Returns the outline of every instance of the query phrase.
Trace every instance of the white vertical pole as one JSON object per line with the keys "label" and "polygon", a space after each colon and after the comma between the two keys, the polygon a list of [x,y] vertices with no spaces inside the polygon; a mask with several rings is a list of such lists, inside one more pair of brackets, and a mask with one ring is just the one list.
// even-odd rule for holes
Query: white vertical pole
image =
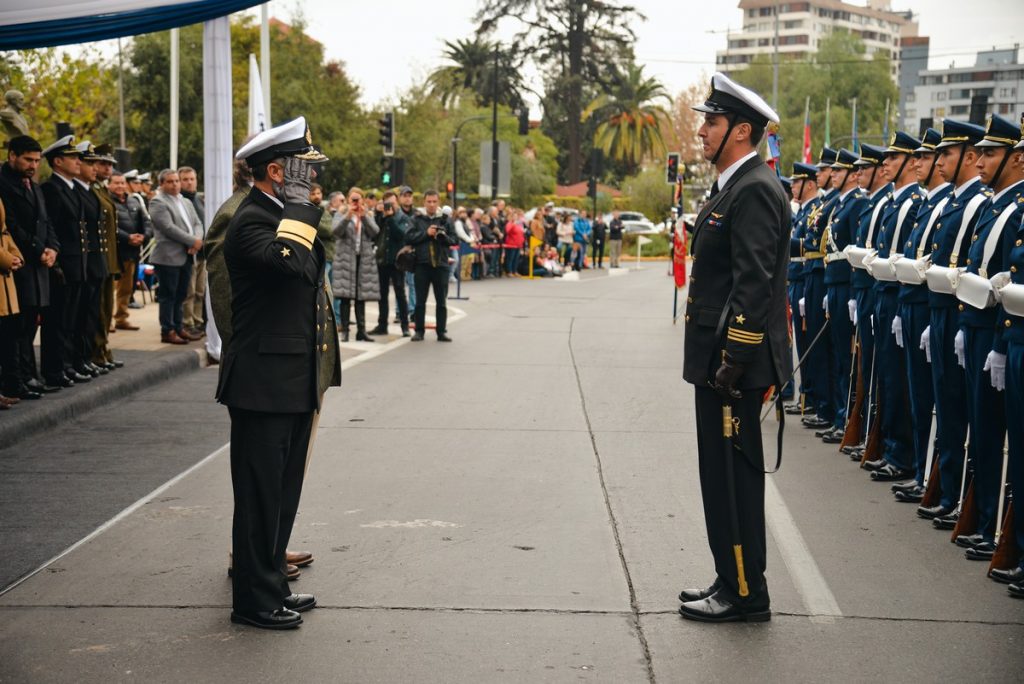
{"label": "white vertical pole", "polygon": [[269,11],[269,2],[265,2],[261,7],[261,30],[260,37],[261,53],[260,58],[261,74],[264,102],[264,112],[268,126],[272,125],[271,100],[270,63]]}
{"label": "white vertical pole", "polygon": [[179,44],[179,28],[172,28],[170,32],[170,134],[169,167],[173,169],[177,168],[178,156],[179,97],[179,73],[180,69]]}

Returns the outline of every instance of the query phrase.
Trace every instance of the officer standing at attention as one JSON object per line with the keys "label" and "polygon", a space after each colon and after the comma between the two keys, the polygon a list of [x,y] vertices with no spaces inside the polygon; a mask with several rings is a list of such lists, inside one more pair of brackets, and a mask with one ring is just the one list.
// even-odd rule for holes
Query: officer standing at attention
{"label": "officer standing at attention", "polygon": [[[693,265],[685,324],[683,379],[694,385],[701,486],[709,544],[715,561],[717,578],[707,590],[683,590],[679,612],[684,618],[708,622],[770,620],[770,600],[765,577],[766,553],[764,499],[764,460],[759,422],[762,399],[770,385],[778,387],[790,376],[792,366],[786,317],[786,271],[789,263],[791,208],[776,175],[755,152],[769,122],[779,122],[778,115],[756,94],[716,72],[705,104],[693,108],[705,115],[699,132],[705,156],[720,173],[709,199],[696,219],[693,242]],[[723,424],[731,410],[730,435],[724,436]]]}
{"label": "officer standing at attention", "polygon": [[855,242],[859,219],[865,200],[857,182],[859,173],[854,165],[859,156],[846,149],[841,149],[833,166],[832,184],[839,194],[829,214],[822,243],[824,252],[825,272],[824,281],[827,294],[827,312],[830,323],[830,355],[827,368],[832,381],[830,399],[834,422],[825,431],[816,433],[825,443],[837,444],[842,441],[846,424],[846,415],[850,386],[852,323],[848,314],[851,268],[844,249]]}
{"label": "officer standing at attention", "polygon": [[285,556],[301,492],[310,439],[321,405],[322,389],[340,384],[340,364],[329,293],[325,286],[325,258],[323,246],[315,236],[322,210],[309,202],[314,165],[328,160],[314,148],[304,117],[258,134],[235,154],[251,167],[255,184],[230,221],[224,244],[224,257],[231,284],[233,334],[222,358],[217,398],[229,408],[231,419],[231,471],[235,505],[232,530],[234,560],[232,622],[270,629],[292,629],[303,622],[300,613],[316,606],[313,595],[291,593],[286,582]]}
{"label": "officer standing at attention", "polygon": [[[927,288],[922,281],[917,282],[901,280],[898,298],[908,378],[908,384],[915,464],[915,475],[913,479],[892,486],[896,500],[907,503],[921,503],[925,492],[925,474],[928,454],[932,447],[930,439],[933,420],[934,394],[928,356],[929,351],[927,342],[930,313]],[[925,199],[919,208],[912,232],[903,247],[903,258],[911,260],[924,260],[930,252],[930,241],[934,226],[952,191],[952,186],[944,181],[935,169],[935,147],[941,139],[941,133],[929,127],[923,137],[921,146],[914,152],[918,162],[916,174],[919,183],[925,190]]]}
{"label": "officer standing at attention", "polygon": [[[934,506],[921,506],[916,511],[920,517],[933,520],[933,525],[941,529],[952,529],[957,519],[968,421],[962,345],[963,334],[959,329],[958,301],[951,288],[938,288],[938,282],[928,281],[930,311],[929,342],[937,427],[936,440],[941,490],[940,502]],[[944,119],[942,137],[936,148],[936,167],[939,174],[955,188],[936,222],[931,238],[931,267],[958,268],[965,261],[978,210],[987,198],[988,189],[980,182],[976,166],[979,155],[975,145],[985,136],[984,128],[970,123]]]}
{"label": "officer standing at attention", "polygon": [[[808,341],[806,334],[804,317],[800,311],[800,301],[804,300],[805,284],[803,245],[807,220],[811,212],[821,202],[818,193],[817,176],[818,170],[815,166],[798,162],[793,164],[791,196],[800,206],[792,221],[790,260],[787,272],[788,292],[794,339],[798,358],[804,358]],[[788,414],[802,414],[813,387],[812,378],[806,371],[802,371],[799,390],[801,398],[796,402],[785,407]]]}
{"label": "officer standing at attention", "polygon": [[[809,352],[802,368],[812,388],[811,392],[813,413],[802,418],[802,425],[812,429],[831,428],[834,418],[831,401],[833,380],[828,371],[831,341],[827,333],[820,333],[827,322],[823,305],[826,294],[824,279],[824,249],[822,241],[826,217],[839,193],[832,183],[833,172],[832,165],[837,157],[837,152],[827,147],[822,150],[818,171],[818,185],[825,193],[806,218],[803,246],[805,295],[799,303],[800,312],[806,323],[805,339]],[[817,343],[811,346],[817,338]]]}
{"label": "officer standing at attention", "polygon": [[922,142],[901,131],[896,131],[885,153],[882,170],[895,188],[892,199],[882,212],[881,225],[876,244],[877,259],[869,269],[876,281],[874,287],[876,300],[874,315],[878,398],[882,453],[879,458],[865,463],[865,468],[872,471],[871,479],[877,481],[905,480],[913,474],[914,458],[911,432],[905,411],[909,400],[905,359],[902,348],[903,334],[898,312],[899,283],[896,279],[890,256],[901,253],[923,199],[916,177],[917,160],[913,156]]}
{"label": "officer standing at attention", "polygon": [[[994,298],[989,297],[986,307],[964,295],[964,288],[958,286],[960,327],[964,332],[964,352],[970,439],[972,444],[973,488],[977,520],[976,533],[956,536],[955,543],[965,549],[965,558],[972,560],[990,560],[994,554],[998,498],[1003,483],[1002,468],[1007,419],[1002,393],[1005,388],[1005,345],[996,329],[998,316]],[[1000,271],[1004,256],[1003,232],[1013,232],[1021,223],[1024,206],[1019,200],[1024,189],[1024,175],[1016,162],[1011,164],[1011,156],[1017,155],[1012,147],[1020,140],[1017,124],[993,114],[983,139],[975,146],[981,153],[976,166],[980,171],[981,181],[996,193],[980,208],[965,266],[967,274],[974,274],[986,280]],[[1020,413],[1013,418],[1021,420]]]}

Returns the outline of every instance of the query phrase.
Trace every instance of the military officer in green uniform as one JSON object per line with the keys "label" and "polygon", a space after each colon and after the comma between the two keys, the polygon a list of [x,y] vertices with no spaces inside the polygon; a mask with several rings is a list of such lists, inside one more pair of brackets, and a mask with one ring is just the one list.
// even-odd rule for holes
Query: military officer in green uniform
{"label": "military officer in green uniform", "polygon": [[683,379],[694,385],[700,474],[707,533],[718,576],[708,589],[682,591],[680,613],[684,618],[708,622],[770,620],[770,601],[764,574],[766,559],[764,503],[764,460],[758,416],[768,387],[782,387],[792,370],[786,309],[786,280],[790,243],[790,205],[776,176],[755,151],[769,122],[778,123],[778,115],[756,94],[716,72],[706,102],[694,108],[705,116],[699,133],[705,156],[720,173],[709,199],[697,217],[692,246],[693,260],[685,327]]}
{"label": "military officer in green uniform", "polygon": [[309,201],[315,165],[328,160],[314,146],[304,116],[259,134],[239,150],[235,158],[247,160],[255,183],[229,222],[223,252],[231,287],[232,336],[222,354],[217,399],[229,408],[231,419],[231,472],[235,504],[232,531],[234,561],[232,622],[270,629],[290,629],[302,624],[302,613],[317,604],[312,594],[291,594],[286,580],[285,555],[300,497],[309,444],[326,386],[341,385],[341,367],[325,274],[324,248],[315,235],[322,211]]}

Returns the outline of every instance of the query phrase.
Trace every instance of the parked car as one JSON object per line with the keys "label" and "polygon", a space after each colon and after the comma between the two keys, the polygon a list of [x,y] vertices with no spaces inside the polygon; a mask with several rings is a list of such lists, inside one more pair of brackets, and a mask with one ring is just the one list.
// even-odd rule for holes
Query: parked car
{"label": "parked car", "polygon": [[[555,206],[551,208],[551,210],[557,218],[563,214],[568,213],[574,220],[579,212],[578,210],[566,207]],[[539,208],[536,207],[529,210],[524,213],[524,219],[528,225],[532,220]]]}
{"label": "parked car", "polygon": [[[622,220],[624,232],[635,233],[657,233],[664,232],[663,229],[658,227],[640,212],[626,211],[619,211],[619,219]],[[604,217],[605,222],[608,223],[612,220],[612,214],[608,213]]]}

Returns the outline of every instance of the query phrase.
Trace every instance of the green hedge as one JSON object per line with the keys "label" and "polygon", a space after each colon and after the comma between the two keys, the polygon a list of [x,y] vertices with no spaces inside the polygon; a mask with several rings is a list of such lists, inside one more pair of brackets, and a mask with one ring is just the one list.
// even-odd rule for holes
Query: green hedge
{"label": "green hedge", "polygon": [[[656,257],[669,256],[671,252],[667,234],[649,234],[651,235],[644,235],[653,241],[646,244],[641,247],[641,256],[648,257]],[[623,240],[623,258],[635,257],[636,253],[636,246],[637,234],[633,233],[625,233]]]}

